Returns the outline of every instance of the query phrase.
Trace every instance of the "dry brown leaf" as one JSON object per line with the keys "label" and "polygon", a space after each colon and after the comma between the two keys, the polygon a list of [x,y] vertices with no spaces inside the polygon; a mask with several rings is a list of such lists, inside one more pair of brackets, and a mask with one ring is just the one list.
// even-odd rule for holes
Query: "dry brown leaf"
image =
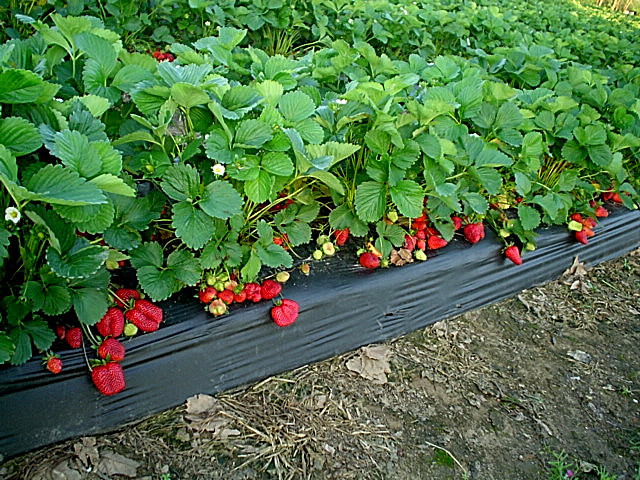
{"label": "dry brown leaf", "polygon": [[43,478],[50,478],[54,480],[81,480],[83,477],[81,473],[77,470],[71,468],[71,461],[67,459],[57,465],[52,469],[50,473],[50,477],[40,477]]}
{"label": "dry brown leaf", "polygon": [[580,262],[578,256],[576,256],[572,264],[563,274],[567,276],[585,276],[588,272],[583,263]]}
{"label": "dry brown leaf", "polygon": [[137,478],[137,469],[140,464],[136,461],[114,452],[108,451],[104,451],[97,467],[99,471],[109,476],[116,475],[121,475],[133,478]]}
{"label": "dry brown leaf", "polygon": [[387,373],[391,373],[390,366],[388,360],[390,356],[391,352],[389,347],[384,345],[365,347],[360,349],[360,355],[349,360],[346,365],[348,369],[357,373],[364,378],[371,381],[376,384],[383,384],[387,383]]}
{"label": "dry brown leaf", "polygon": [[186,410],[187,414],[192,415],[197,415],[219,409],[219,402],[215,398],[209,395],[201,394],[196,395],[188,398],[186,402]]}
{"label": "dry brown leaf", "polygon": [[76,454],[78,458],[85,467],[89,467],[91,465],[97,465],[99,460],[99,453],[96,447],[96,439],[93,437],[83,437],[80,442],[75,443],[73,447]]}
{"label": "dry brown leaf", "polygon": [[228,417],[221,415],[223,408],[219,401],[211,396],[203,394],[198,394],[187,399],[186,406],[186,414],[184,418],[190,429],[194,430],[211,432],[214,436],[226,441],[227,437],[240,435],[239,431],[231,428],[227,428],[231,421]]}

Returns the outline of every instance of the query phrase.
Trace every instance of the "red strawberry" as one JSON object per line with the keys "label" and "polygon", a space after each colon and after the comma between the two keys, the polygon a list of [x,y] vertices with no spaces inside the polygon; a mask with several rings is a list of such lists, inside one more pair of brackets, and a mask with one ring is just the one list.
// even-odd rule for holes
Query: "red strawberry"
{"label": "red strawberry", "polygon": [[119,362],[124,358],[125,354],[125,347],[119,341],[114,338],[106,338],[98,348],[97,352],[99,357],[108,361]]}
{"label": "red strawberry", "polygon": [[234,291],[225,289],[218,293],[218,298],[228,305],[234,302]]}
{"label": "red strawberry", "polygon": [[595,211],[595,216],[599,218],[601,218],[608,217],[609,213],[603,206],[598,206]]}
{"label": "red strawberry", "polygon": [[427,244],[425,240],[423,239],[418,239],[416,242],[416,248],[422,251],[426,250],[427,246]]}
{"label": "red strawberry", "polygon": [[587,227],[588,228],[595,228],[597,224],[596,223],[595,219],[594,219],[590,217],[586,217],[588,218],[584,218],[582,222],[583,226]]}
{"label": "red strawberry", "polygon": [[142,331],[146,332],[150,332],[158,330],[159,324],[146,316],[139,310],[135,309],[131,309],[126,312],[126,319],[137,327]]}
{"label": "red strawberry", "polygon": [[380,258],[369,252],[365,252],[360,255],[359,260],[360,264],[365,268],[374,269],[380,266]]}
{"label": "red strawberry", "polygon": [[420,217],[416,218],[415,220],[419,221],[426,222],[427,218],[426,212],[423,211]]}
{"label": "red strawberry", "polygon": [[580,213],[575,213],[570,216],[571,220],[582,223],[583,219]]}
{"label": "red strawberry", "polygon": [[237,303],[241,303],[245,301],[247,296],[246,297],[246,293],[245,289],[243,289],[238,293],[234,294],[234,302]]}
{"label": "red strawberry", "polygon": [[416,246],[416,237],[412,237],[412,236],[407,234],[406,236],[405,234],[405,241],[403,247],[404,248],[410,251],[414,250]]}
{"label": "red strawberry", "polygon": [[601,194],[603,200],[607,201],[611,200],[614,194],[613,192],[609,191],[605,192],[603,192],[602,195]]}
{"label": "red strawberry", "polygon": [[505,250],[505,256],[515,264],[517,265],[521,265],[522,261],[519,250],[517,246],[514,245],[509,247]]}
{"label": "red strawberry", "polygon": [[263,283],[261,287],[261,295],[262,299],[270,300],[276,297],[281,292],[282,288],[281,284],[271,279],[266,279]]}
{"label": "red strawberry", "polygon": [[299,306],[297,302],[289,299],[284,299],[271,309],[271,316],[274,322],[280,327],[284,327],[293,324],[297,318],[299,313]]}
{"label": "red strawberry", "polygon": [[251,301],[255,303],[260,302],[262,298],[261,293],[261,286],[257,283],[249,283],[245,285],[246,299]]}
{"label": "red strawberry", "polygon": [[274,244],[282,246],[284,242],[282,237],[277,236],[273,238],[273,242]]}
{"label": "red strawberry", "polygon": [[136,290],[132,289],[118,289],[115,293],[116,298],[115,299],[116,305],[121,308],[125,307],[129,302],[130,299],[140,299],[141,297],[140,293]]}
{"label": "red strawberry", "polygon": [[170,62],[173,62],[175,59],[174,55],[170,53],[165,53],[163,56],[163,60],[166,60]]}
{"label": "red strawberry", "polygon": [[347,240],[349,236],[349,228],[348,228],[341,230],[337,230],[333,232],[334,236],[336,240],[335,241],[336,245],[340,246],[344,245]]}
{"label": "red strawberry", "polygon": [[425,229],[425,233],[427,237],[436,236],[440,235],[439,234],[439,233],[436,229],[432,227],[429,227]]}
{"label": "red strawberry", "polygon": [[59,357],[55,356],[52,356],[47,359],[46,364],[46,369],[50,371],[51,373],[56,374],[60,373],[62,369],[63,364],[62,361]]}
{"label": "red strawberry", "polygon": [[124,375],[121,365],[115,362],[108,362],[107,364],[95,366],[91,372],[91,377],[94,384],[101,393],[105,395],[113,395],[123,390],[126,386]]}
{"label": "red strawberry", "polygon": [[426,240],[427,234],[425,230],[419,230],[421,231],[417,231],[415,237],[419,240]]}
{"label": "red strawberry", "polygon": [[82,345],[83,337],[81,329],[78,327],[74,327],[69,330],[66,335],[66,340],[69,346],[74,349],[78,348]]}
{"label": "red strawberry", "polygon": [[412,223],[412,228],[418,231],[423,230],[427,227],[427,225],[426,221],[420,220],[414,220]]}
{"label": "red strawberry", "polygon": [[161,323],[163,318],[163,310],[151,302],[147,300],[143,299],[137,299],[134,304],[134,309],[141,311],[143,314],[157,323]]}
{"label": "red strawberry", "polygon": [[203,303],[207,303],[211,302],[218,292],[215,288],[211,286],[207,286],[206,288],[200,290],[198,294],[199,298],[199,300]]}
{"label": "red strawberry", "polygon": [[474,244],[480,241],[485,237],[484,227],[482,222],[475,223],[469,224],[465,226],[463,232],[465,237],[470,243]]}
{"label": "red strawberry", "polygon": [[576,240],[585,245],[589,244],[588,243],[587,233],[586,233],[584,229],[581,231],[579,231],[575,232],[575,236]]}
{"label": "red strawberry", "polygon": [[455,230],[459,230],[462,226],[462,220],[460,217],[456,216],[452,216],[451,219],[453,223],[454,227]]}
{"label": "red strawberry", "polygon": [[619,194],[618,193],[614,193],[611,198],[611,202],[612,201],[616,203],[622,204],[623,202]]}
{"label": "red strawberry", "polygon": [[428,240],[428,248],[432,250],[442,248],[447,245],[448,242],[442,238],[437,236],[430,236]]}
{"label": "red strawberry", "polygon": [[122,334],[124,326],[124,315],[121,310],[115,307],[109,307],[103,317],[96,325],[97,328],[101,336],[105,337],[110,336],[116,337]]}
{"label": "red strawberry", "polygon": [[55,329],[55,333],[57,337],[61,340],[62,340],[65,338],[66,334],[66,330],[65,326],[61,325],[57,325]]}

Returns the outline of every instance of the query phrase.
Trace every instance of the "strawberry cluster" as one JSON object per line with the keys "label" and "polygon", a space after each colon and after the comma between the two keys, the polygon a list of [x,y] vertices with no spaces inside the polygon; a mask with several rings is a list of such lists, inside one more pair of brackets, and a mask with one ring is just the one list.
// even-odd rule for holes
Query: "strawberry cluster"
{"label": "strawberry cluster", "polygon": [[175,59],[174,55],[170,53],[166,52],[162,52],[158,49],[151,53],[151,54],[158,62],[165,61],[173,62]]}
{"label": "strawberry cluster", "polygon": [[[586,216],[584,217],[579,213],[575,213],[570,216],[568,227],[573,233],[576,240],[584,245],[588,245],[588,239],[594,236],[595,234],[594,230],[597,224],[595,218]],[[601,211],[599,214],[602,215]]]}
{"label": "strawberry cluster", "polygon": [[280,327],[292,324],[297,319],[299,306],[295,301],[287,299],[275,300],[282,292],[282,284],[288,280],[289,276],[288,272],[279,272],[276,276],[276,280],[270,279],[263,280],[262,284],[254,282],[243,284],[238,283],[233,276],[225,274],[216,275],[208,274],[198,293],[199,300],[203,303],[208,304],[207,309],[211,314],[217,317],[223,315],[228,312],[228,308],[231,304],[248,302],[257,303],[263,300],[274,300],[274,306],[271,311],[271,315],[275,323]]}

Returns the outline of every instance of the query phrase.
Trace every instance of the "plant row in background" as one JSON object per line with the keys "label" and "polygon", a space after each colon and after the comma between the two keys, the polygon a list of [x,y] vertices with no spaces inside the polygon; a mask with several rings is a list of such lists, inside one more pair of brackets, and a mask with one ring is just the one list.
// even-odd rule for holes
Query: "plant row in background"
{"label": "plant row in background", "polygon": [[[148,301],[159,302],[186,288],[197,289],[213,315],[225,313],[229,304],[271,298],[273,280],[256,283],[261,274],[294,268],[294,259],[313,250],[312,259],[330,255],[347,242],[355,242],[361,266],[371,268],[427,259],[426,251],[445,247],[458,230],[471,244],[483,239],[486,224],[504,240],[506,257],[518,265],[535,246],[535,229],[543,225],[566,225],[583,244],[594,232],[595,218],[607,215],[606,203],[621,203],[635,209],[640,169],[640,71],[632,38],[633,23],[572,15],[553,23],[548,16],[565,8],[533,2],[500,10],[496,5],[452,6],[436,3],[345,2],[341,8],[323,1],[299,4],[289,11],[278,1],[243,6],[199,3],[181,15],[196,15],[203,27],[183,42],[159,48],[121,24],[108,9],[99,17],[50,14],[43,20],[18,15],[23,35],[0,46],[0,176],[5,223],[0,231],[3,295],[0,305],[0,363],[22,364],[34,350],[49,351],[60,317],[78,319],[87,336],[99,345],[114,334],[97,336],[89,327],[105,321],[119,299],[108,287],[123,280],[113,272],[129,268]],[[299,306],[286,299],[276,302],[271,315],[278,326],[293,323]],[[94,13],[92,2],[73,2],[65,13]],[[565,34],[585,18],[594,28]],[[310,15],[309,29],[287,29]],[[620,40],[611,44],[613,29],[621,29]],[[136,313],[124,316],[134,325]],[[524,28],[505,28],[516,21]]]}

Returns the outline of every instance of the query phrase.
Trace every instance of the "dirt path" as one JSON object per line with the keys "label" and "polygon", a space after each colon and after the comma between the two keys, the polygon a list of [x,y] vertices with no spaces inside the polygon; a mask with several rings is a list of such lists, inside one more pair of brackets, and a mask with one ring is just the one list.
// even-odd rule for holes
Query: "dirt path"
{"label": "dirt path", "polygon": [[585,272],[580,266],[557,281],[524,292],[506,301],[439,323],[386,344],[373,346],[272,378],[254,386],[213,398],[205,396],[190,399],[185,405],[111,434],[66,442],[11,460],[0,467],[0,479],[107,479],[135,478],[152,480],[309,478],[314,479],[565,479],[640,479],[640,250]]}

